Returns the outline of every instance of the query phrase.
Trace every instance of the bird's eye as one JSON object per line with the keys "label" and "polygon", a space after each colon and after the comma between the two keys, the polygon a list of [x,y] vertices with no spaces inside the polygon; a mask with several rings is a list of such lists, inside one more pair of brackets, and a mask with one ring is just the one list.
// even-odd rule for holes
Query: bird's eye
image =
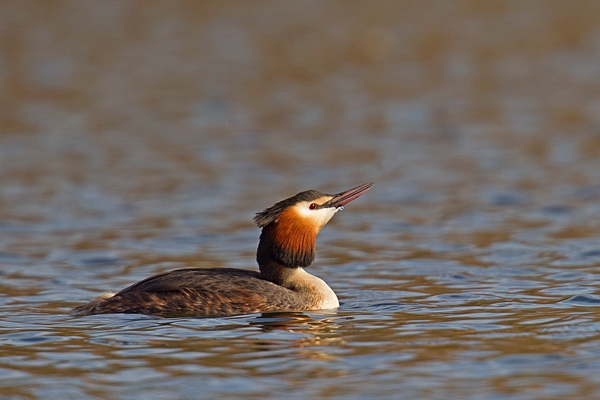
{"label": "bird's eye", "polygon": [[313,203],[312,202],[309,206],[309,209],[313,210],[317,208],[317,204]]}

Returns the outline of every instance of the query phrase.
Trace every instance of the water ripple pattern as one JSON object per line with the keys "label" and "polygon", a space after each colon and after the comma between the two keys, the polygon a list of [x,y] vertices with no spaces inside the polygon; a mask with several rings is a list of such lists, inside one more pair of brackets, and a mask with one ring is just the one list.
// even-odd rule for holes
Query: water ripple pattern
{"label": "water ripple pattern", "polygon": [[[373,2],[256,1],[243,3],[2,2],[0,10],[0,399],[256,399],[589,399],[600,397],[600,101],[600,5],[593,2]],[[162,318],[134,315],[69,316],[68,311],[103,292],[119,290],[147,276],[177,268],[222,266],[253,269],[259,232],[252,222],[253,213],[307,188],[334,193],[365,182],[376,182],[370,193],[346,206],[318,235],[316,262],[309,269],[336,290],[342,306],[336,311],[258,314],[216,318]]]}

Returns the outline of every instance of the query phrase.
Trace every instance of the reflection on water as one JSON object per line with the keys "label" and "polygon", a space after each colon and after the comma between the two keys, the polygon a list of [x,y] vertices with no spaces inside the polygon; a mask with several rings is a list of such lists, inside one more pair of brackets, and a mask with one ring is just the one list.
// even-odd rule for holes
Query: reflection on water
{"label": "reflection on water", "polygon": [[[600,331],[598,280],[600,260],[600,149],[599,120],[600,10],[596,3],[501,2],[361,3],[258,2],[230,5],[184,3],[173,5],[124,3],[5,3],[0,5],[0,336],[0,398],[368,398],[593,398],[597,392]],[[107,290],[118,290],[152,274],[177,268],[224,266],[253,269],[258,232],[251,222],[253,213],[309,187],[332,193],[372,180],[377,184],[365,199],[348,205],[319,235],[317,261],[310,269],[335,289],[342,304],[337,312],[249,315],[224,318],[160,318],[131,315],[68,316],[68,310]]]}

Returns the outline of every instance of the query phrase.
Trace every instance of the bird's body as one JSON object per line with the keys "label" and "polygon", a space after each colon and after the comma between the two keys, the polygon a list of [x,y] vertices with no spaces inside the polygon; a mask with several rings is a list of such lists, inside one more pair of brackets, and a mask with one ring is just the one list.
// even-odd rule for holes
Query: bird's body
{"label": "bird's body", "polygon": [[302,192],[271,207],[256,215],[255,221],[262,231],[257,252],[257,259],[260,271],[255,271],[227,268],[203,268],[181,269],[155,275],[133,284],[114,295],[102,296],[72,310],[71,315],[85,315],[111,313],[134,313],[167,316],[191,315],[198,316],[217,316],[276,311],[301,311],[338,308],[339,304],[337,297],[333,291],[323,280],[308,273],[303,269],[311,264],[315,256],[315,241],[318,232],[344,205],[366,192],[373,184],[365,184],[336,195],[324,194],[313,190]]}
{"label": "bird's body", "polygon": [[[82,315],[105,313],[136,313],[152,315],[175,316],[187,315],[212,316],[243,314],[274,311],[299,311],[319,309],[333,309],[338,307],[339,303],[333,291],[318,291],[298,288],[290,289],[261,278],[260,273],[255,271],[227,268],[192,268],[176,270],[150,277],[135,284],[108,298],[99,298],[75,310],[73,314]],[[316,278],[302,270],[298,269],[296,273]]]}

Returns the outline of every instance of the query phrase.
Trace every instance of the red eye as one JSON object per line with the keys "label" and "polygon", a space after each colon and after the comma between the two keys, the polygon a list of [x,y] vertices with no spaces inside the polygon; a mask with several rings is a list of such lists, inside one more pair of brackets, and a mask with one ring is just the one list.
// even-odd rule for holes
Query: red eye
{"label": "red eye", "polygon": [[317,204],[313,203],[312,202],[309,206],[309,209],[313,210],[317,208]]}

